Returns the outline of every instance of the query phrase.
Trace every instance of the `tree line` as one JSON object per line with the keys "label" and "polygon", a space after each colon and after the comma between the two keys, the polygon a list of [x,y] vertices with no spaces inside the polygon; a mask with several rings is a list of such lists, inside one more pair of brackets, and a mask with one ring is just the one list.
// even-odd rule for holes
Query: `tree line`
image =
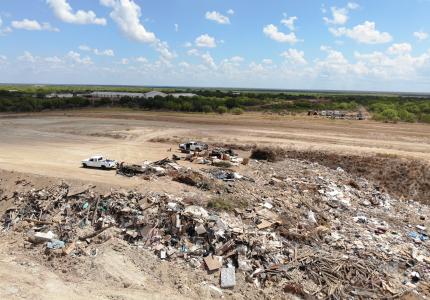
{"label": "tree line", "polygon": [[271,93],[238,93],[215,90],[208,90],[192,91],[198,96],[190,98],[184,97],[176,98],[172,96],[162,97],[156,97],[151,99],[124,97],[113,101],[109,99],[100,99],[94,100],[83,97],[63,98],[45,98],[46,94],[40,93],[34,94],[26,92],[11,92],[0,89],[0,112],[35,112],[49,110],[58,110],[110,106],[125,107],[134,109],[153,110],[182,111],[180,112],[225,113],[229,112],[240,115],[243,111],[268,111],[277,112],[286,111],[296,113],[312,110],[332,110],[355,111],[363,108],[371,112],[374,119],[386,122],[423,122],[430,123],[430,99],[416,98],[406,98],[399,96],[346,95],[334,95]]}

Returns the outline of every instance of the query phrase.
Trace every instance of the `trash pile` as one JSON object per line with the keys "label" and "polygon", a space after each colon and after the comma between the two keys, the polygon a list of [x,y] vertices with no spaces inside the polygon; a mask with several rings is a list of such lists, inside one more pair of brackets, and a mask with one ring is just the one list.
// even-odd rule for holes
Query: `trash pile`
{"label": "trash pile", "polygon": [[249,163],[249,159],[239,157],[232,149],[220,148],[213,148],[213,149],[201,152],[193,152],[189,154],[185,157],[185,160],[199,164],[204,164],[227,168],[241,165],[241,164],[245,165]]}
{"label": "trash pile", "polygon": [[117,169],[117,174],[128,177],[139,176],[147,180],[149,180],[155,177],[168,176],[172,177],[172,180],[186,184],[191,186],[195,186],[204,190],[209,190],[218,185],[214,182],[214,178],[219,180],[233,182],[237,180],[248,180],[252,181],[252,178],[245,177],[237,172],[222,168],[213,168],[199,171],[191,168],[187,168],[177,164],[175,160],[166,158],[162,160],[154,162],[145,161],[142,165],[119,163]]}
{"label": "trash pile", "polygon": [[163,176],[167,175],[169,171],[177,171],[183,168],[173,160],[166,158],[159,161],[154,162],[146,161],[141,165],[133,164],[129,164],[122,162],[118,164],[116,172],[117,174],[129,177],[140,176],[147,176],[148,180],[150,175],[159,176]]}
{"label": "trash pile", "polygon": [[[233,175],[215,170],[213,176],[222,180],[236,179],[234,188],[224,193],[208,188],[207,193],[214,199],[231,199],[231,209],[217,210],[185,201],[183,196],[161,193],[113,192],[103,195],[96,194],[87,187],[74,189],[65,184],[42,190],[34,190],[14,195],[13,205],[3,217],[3,225],[6,230],[17,228],[23,223],[32,224],[28,239],[45,249],[48,255],[78,256],[88,252],[91,245],[104,240],[106,231],[110,231],[134,247],[150,249],[161,259],[174,263],[186,263],[192,268],[204,269],[211,274],[217,274],[221,289],[235,289],[239,285],[251,289],[267,289],[273,287],[279,292],[320,299],[381,298],[396,298],[411,292],[430,297],[430,211],[429,207],[410,201],[398,201],[366,179],[351,176],[342,170],[332,170],[314,163],[287,160],[278,164],[250,162],[246,177],[253,180],[240,180]],[[182,168],[173,179],[189,185],[204,186],[207,179],[204,172]],[[235,206],[235,199],[247,199],[244,207]],[[175,162],[166,161],[156,165],[166,169]]]}

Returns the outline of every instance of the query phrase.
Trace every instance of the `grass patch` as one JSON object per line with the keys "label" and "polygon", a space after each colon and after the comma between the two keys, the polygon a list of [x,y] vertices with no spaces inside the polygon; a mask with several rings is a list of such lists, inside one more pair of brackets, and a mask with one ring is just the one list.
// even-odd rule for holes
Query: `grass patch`
{"label": "grass patch", "polygon": [[218,211],[225,211],[230,212],[237,208],[241,209],[246,208],[248,203],[244,200],[245,199],[230,196],[228,197],[217,197],[213,199],[210,200],[207,205],[207,208],[212,209]]}

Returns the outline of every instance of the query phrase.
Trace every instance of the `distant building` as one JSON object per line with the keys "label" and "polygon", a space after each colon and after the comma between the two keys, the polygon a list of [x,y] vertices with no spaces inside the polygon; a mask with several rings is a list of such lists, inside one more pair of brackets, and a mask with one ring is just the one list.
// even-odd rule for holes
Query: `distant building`
{"label": "distant building", "polygon": [[74,94],[70,93],[58,93],[60,94],[54,93],[53,93],[46,95],[46,98],[73,98],[74,96]]}
{"label": "distant building", "polygon": [[158,96],[159,97],[165,97],[169,95],[158,91],[152,91],[150,92],[145,93],[144,92],[143,97],[147,99],[152,98],[154,98]]}
{"label": "distant building", "polygon": [[190,98],[198,96],[196,94],[190,93],[173,93],[169,95],[173,96],[175,98],[186,97]]}
{"label": "distant building", "polygon": [[[142,98],[149,99],[157,97],[163,97],[163,98],[168,96],[168,94],[162,92],[156,91],[151,91],[146,93],[128,92],[116,92],[100,91],[91,92],[88,96],[92,98],[102,98],[115,99],[119,99],[123,97],[136,98]],[[183,95],[187,95],[189,94],[185,94]]]}
{"label": "distant building", "polygon": [[118,99],[123,97],[138,98],[143,98],[145,94],[141,93],[119,92],[110,92],[96,91],[89,94],[91,98],[101,98]]}

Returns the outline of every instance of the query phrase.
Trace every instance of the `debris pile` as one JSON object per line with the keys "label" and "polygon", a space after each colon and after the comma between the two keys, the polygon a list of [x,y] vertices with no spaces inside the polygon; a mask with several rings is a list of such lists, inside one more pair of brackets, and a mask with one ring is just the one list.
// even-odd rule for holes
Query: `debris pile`
{"label": "debris pile", "polygon": [[213,149],[201,152],[191,152],[186,156],[185,160],[199,164],[205,164],[212,165],[218,167],[228,168],[241,165],[241,164],[246,165],[249,161],[248,159],[239,157],[237,153],[235,153],[232,149],[222,148],[213,148]]}
{"label": "debris pile", "polygon": [[177,171],[183,168],[173,160],[166,158],[160,161],[152,162],[146,161],[141,165],[133,164],[129,164],[122,162],[118,164],[117,169],[117,174],[129,177],[140,176],[147,176],[148,180],[150,175],[159,176],[165,176],[170,171]]}
{"label": "debris pile", "polygon": [[[191,268],[205,269],[209,274],[216,274],[221,289],[235,289],[246,284],[249,289],[267,289],[274,286],[278,291],[303,297],[309,296],[321,299],[380,298],[397,298],[410,291],[429,296],[430,268],[429,207],[410,201],[400,201],[381,191],[376,185],[361,178],[353,177],[342,170],[334,170],[318,165],[291,160],[275,164],[251,161],[245,177],[253,180],[239,180],[236,175],[215,169],[210,173],[216,178],[229,181],[231,176],[236,180],[235,187],[225,194],[213,189],[205,172],[184,168],[175,171],[174,180],[189,185],[206,188],[209,196],[227,199],[247,199],[246,205],[242,207],[229,206],[227,210],[213,210],[202,204],[188,203],[183,196],[162,193],[112,192],[101,196],[87,188],[73,189],[66,184],[50,188],[14,194],[13,205],[2,218],[5,230],[17,229],[27,224],[29,240],[37,247],[43,247],[48,255],[78,256],[93,251],[91,246],[114,236],[128,242],[131,247],[151,249],[160,259],[174,263],[186,263]],[[165,161],[154,164],[167,170],[175,162]]]}

